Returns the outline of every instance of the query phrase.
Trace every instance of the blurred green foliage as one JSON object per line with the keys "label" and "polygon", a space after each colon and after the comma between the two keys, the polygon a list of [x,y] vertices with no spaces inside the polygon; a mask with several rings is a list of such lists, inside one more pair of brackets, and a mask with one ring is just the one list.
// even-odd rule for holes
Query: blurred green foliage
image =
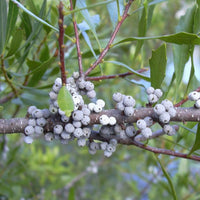
{"label": "blurred green foliage", "polygon": [[[106,199],[125,200],[170,199],[174,196],[159,164],[152,153],[137,148],[133,146],[119,146],[111,158],[103,158],[102,151],[93,156],[89,155],[87,148],[79,148],[74,142],[67,145],[62,145],[56,142],[48,143],[43,140],[35,141],[32,145],[24,144],[22,136],[17,134],[6,136],[1,136],[0,151],[0,199],[32,199],[36,200],[79,199],[83,200]],[[200,73],[197,69],[199,65],[199,59],[194,56],[196,51],[199,56],[200,4],[200,0],[136,0],[129,11],[130,15],[123,24],[114,42],[115,43],[106,56],[104,61],[111,61],[120,62],[128,66],[133,70],[148,69],[145,75],[149,77],[153,84],[162,88],[166,97],[175,103],[182,99],[188,92],[197,88],[199,83],[194,73]],[[13,1],[0,0],[0,52],[5,66],[0,68],[0,99],[9,95],[13,91],[11,84],[19,95],[9,99],[0,106],[0,118],[25,117],[27,106],[35,105],[41,108],[48,108],[48,93],[56,77],[60,77],[58,59],[55,55],[58,46],[56,30],[52,29],[48,24],[57,29],[58,12],[57,10],[58,0],[28,0],[19,2],[28,10],[16,6]],[[100,52],[106,45],[126,1],[121,0],[115,1],[77,1],[75,12],[78,25],[85,21],[87,25],[80,30],[80,44],[83,57],[84,71],[94,62]],[[161,155],[157,157],[167,172],[172,183],[178,199],[185,199],[195,200],[200,198],[200,184],[199,165],[195,162]],[[144,86],[149,86],[150,82],[146,81],[135,75],[123,79],[119,78],[95,82],[97,97],[105,100],[107,109],[113,107],[111,94],[117,91],[134,96],[137,101],[137,106],[144,106],[147,100],[144,91]],[[186,124],[182,124],[176,136],[170,137],[165,136],[149,142],[150,145],[162,148],[173,149],[181,152],[188,153],[195,141],[196,123],[188,122]],[[65,17],[66,28],[65,33],[66,55],[65,53],[66,69],[69,75],[74,71],[78,71],[76,48],[69,38],[74,38],[74,31],[68,1],[64,1]],[[126,67],[116,65],[111,62],[103,62],[90,75],[96,76],[123,73],[127,71]],[[196,43],[185,42],[185,35],[181,34],[171,42],[159,39],[162,35],[172,35],[180,32],[187,32],[187,42],[196,37]],[[87,169],[93,161],[97,164],[98,172],[94,173]],[[166,62],[161,70],[157,71],[160,63],[155,61],[160,57],[162,58],[160,62]],[[184,81],[184,69],[190,76],[189,80]],[[4,70],[11,82],[6,81]],[[154,80],[162,74],[162,80]],[[180,45],[175,44],[176,40],[180,40]],[[31,13],[38,17],[41,21],[37,20]],[[192,106],[191,102],[183,106]],[[151,72],[155,71],[156,75],[149,72],[151,67]],[[191,65],[193,70],[188,70]],[[194,152],[199,155],[199,151]],[[173,74],[176,78],[172,79]],[[137,38],[133,40],[129,38]]]}

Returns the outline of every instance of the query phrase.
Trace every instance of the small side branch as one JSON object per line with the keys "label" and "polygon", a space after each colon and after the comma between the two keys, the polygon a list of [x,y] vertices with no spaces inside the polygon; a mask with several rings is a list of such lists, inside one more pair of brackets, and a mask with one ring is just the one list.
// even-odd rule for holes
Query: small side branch
{"label": "small side branch", "polygon": [[85,73],[85,76],[89,75],[89,74],[98,64],[102,62],[102,60],[105,56],[111,47],[112,44],[121,26],[124,21],[128,16],[128,11],[130,7],[134,0],[128,0],[130,1],[126,4],[125,9],[120,21],[118,23],[115,29],[112,34],[110,39],[107,45],[101,53],[98,58]]}
{"label": "small side branch", "polygon": [[58,8],[59,12],[59,18],[58,22],[59,26],[59,37],[58,39],[59,43],[60,63],[59,62],[60,66],[61,74],[62,84],[65,85],[66,85],[66,78],[65,69],[64,52],[64,46],[65,48],[64,41],[64,31],[63,22],[64,18],[63,11],[63,4],[61,0]]}
{"label": "small side branch", "polygon": [[[73,24],[74,28],[75,34],[76,41],[75,39],[77,51],[78,60],[79,70],[80,76],[84,75],[83,74],[82,58],[80,47],[79,37],[77,25],[75,18],[75,14],[73,12],[72,15]],[[70,0],[70,10],[73,11],[74,7],[73,9],[73,4],[72,0]]]}

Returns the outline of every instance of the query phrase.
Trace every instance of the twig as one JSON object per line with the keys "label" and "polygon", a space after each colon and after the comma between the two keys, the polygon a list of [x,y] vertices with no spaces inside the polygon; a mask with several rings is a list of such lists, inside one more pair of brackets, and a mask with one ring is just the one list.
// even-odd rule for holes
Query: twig
{"label": "twig", "polygon": [[1,99],[0,100],[0,104],[3,104],[7,102],[13,98],[14,96],[15,98],[15,94],[12,92],[9,93],[4,97]]}
{"label": "twig", "polygon": [[[75,34],[76,41],[75,39],[76,45],[78,58],[79,72],[80,76],[84,75],[83,74],[82,58],[80,47],[79,37],[77,25],[75,18],[75,14],[73,12],[72,15],[73,24],[74,28]],[[73,11],[73,4],[72,0],[70,0],[70,10]]]}
{"label": "twig", "polygon": [[59,43],[60,59],[60,64],[59,62],[60,66],[61,74],[62,84],[65,85],[66,85],[66,78],[65,69],[64,52],[64,48],[65,46],[63,42],[64,42],[64,31],[63,22],[64,18],[63,11],[63,4],[61,0],[58,8],[59,12],[59,22],[58,20],[59,28],[59,37],[58,39]]}
{"label": "twig", "polygon": [[85,76],[89,75],[89,74],[98,64],[102,62],[102,60],[105,56],[111,47],[112,44],[121,26],[124,21],[129,15],[128,16],[128,11],[130,7],[134,0],[128,0],[130,1],[126,4],[125,9],[120,21],[118,23],[115,29],[112,34],[110,39],[107,45],[101,53],[98,58],[85,73]]}

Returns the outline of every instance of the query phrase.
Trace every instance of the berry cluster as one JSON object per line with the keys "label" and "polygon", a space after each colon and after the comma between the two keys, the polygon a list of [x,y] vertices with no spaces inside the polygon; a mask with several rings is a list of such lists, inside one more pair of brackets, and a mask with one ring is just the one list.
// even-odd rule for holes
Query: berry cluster
{"label": "berry cluster", "polygon": [[194,101],[195,101],[194,107],[198,109],[200,108],[200,92],[194,91],[190,93],[189,92],[188,98],[189,100]]}
{"label": "berry cluster", "polygon": [[148,100],[150,104],[154,104],[155,103],[162,97],[163,93],[160,89],[155,89],[152,87],[150,87],[146,89],[146,93],[148,94]]}
{"label": "berry cluster", "polygon": [[[152,136],[152,130],[147,126],[151,126],[153,123],[153,122],[154,121],[150,119],[148,118],[144,118],[146,119],[141,119],[137,120],[136,124],[138,129],[140,130],[142,135],[147,139]],[[152,121],[152,123],[150,123],[151,121]]]}
{"label": "berry cluster", "polygon": [[134,108],[133,108],[135,105],[135,99],[131,96],[127,96],[122,94],[118,92],[113,94],[113,99],[116,103],[116,109],[120,110],[121,112],[122,110],[125,116],[129,116],[129,117],[133,115],[134,113]]}

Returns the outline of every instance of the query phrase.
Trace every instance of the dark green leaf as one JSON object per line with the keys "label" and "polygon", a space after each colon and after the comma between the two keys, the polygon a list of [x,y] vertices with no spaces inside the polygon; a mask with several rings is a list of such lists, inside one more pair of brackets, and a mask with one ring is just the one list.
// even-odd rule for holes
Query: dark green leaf
{"label": "dark green leaf", "polygon": [[47,44],[45,43],[43,48],[42,49],[40,53],[40,57],[39,58],[41,62],[43,62],[49,59],[50,55],[48,54],[50,54],[49,49]]}
{"label": "dark green leaf", "polygon": [[171,190],[171,194],[172,194],[174,200],[177,200],[177,197],[175,189],[173,185],[173,183],[170,176],[169,175],[165,169],[163,165],[160,160],[156,154],[154,154],[156,159],[160,166],[164,175],[166,178],[169,184]]}
{"label": "dark green leaf", "polygon": [[59,92],[58,95],[58,99],[57,99],[59,107],[62,111],[64,111],[66,116],[69,117],[74,109],[74,103],[72,97],[70,93],[66,87],[67,86],[62,86],[62,87]]}
{"label": "dark green leaf", "polygon": [[16,4],[15,4],[11,1],[9,1],[9,9],[8,14],[6,34],[6,45],[10,37],[13,33],[14,27],[15,29],[15,24],[17,19],[18,13],[18,8]]}
{"label": "dark green leaf", "polygon": [[4,46],[6,38],[6,33],[7,17],[7,5],[6,0],[0,0],[0,54],[1,54],[4,48]]}
{"label": "dark green leaf", "polygon": [[197,0],[196,3],[196,5],[194,17],[194,25],[193,30],[194,28],[193,32],[197,34],[200,32],[200,0]]}
{"label": "dark green leaf", "polygon": [[195,151],[199,149],[200,149],[200,123],[198,123],[196,134],[195,142],[194,143],[192,147],[192,148],[188,154],[188,157],[190,155]]}
{"label": "dark green leaf", "polygon": [[68,199],[71,200],[75,200],[75,190],[73,186],[69,191],[69,195]]}
{"label": "dark green leaf", "polygon": [[7,57],[11,56],[18,50],[23,39],[23,30],[19,29],[18,29],[14,32],[13,36],[10,46],[9,50],[6,56]]}
{"label": "dark green leaf", "polygon": [[164,44],[160,46],[157,50],[153,51],[152,52],[152,56],[149,61],[150,67],[151,81],[151,85],[155,88],[160,88],[161,85],[163,80],[164,80],[166,69],[167,60],[166,53],[166,45],[164,42]]}

